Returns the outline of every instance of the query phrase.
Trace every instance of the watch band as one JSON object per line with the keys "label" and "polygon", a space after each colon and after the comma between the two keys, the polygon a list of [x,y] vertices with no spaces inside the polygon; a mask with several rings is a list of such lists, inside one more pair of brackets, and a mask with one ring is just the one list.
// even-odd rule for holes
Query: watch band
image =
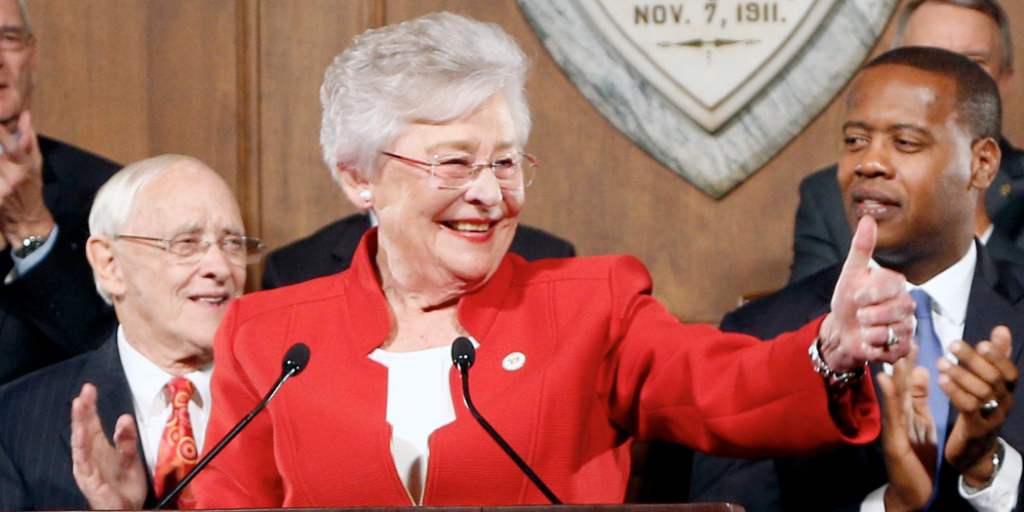
{"label": "watch band", "polygon": [[815,371],[824,378],[825,378],[830,385],[847,385],[858,381],[865,375],[865,370],[863,366],[847,372],[836,372],[828,366],[821,356],[819,350],[820,338],[816,338],[808,350],[809,356]]}
{"label": "watch band", "polygon": [[998,446],[992,457],[993,470],[990,478],[981,487],[975,488],[969,485],[964,480],[963,485],[968,494],[975,494],[989,488],[993,483],[997,476],[1006,457],[1005,451],[1006,452],[1004,443],[1001,440],[997,439]]}
{"label": "watch band", "polygon": [[14,251],[15,255],[20,258],[25,258],[43,246],[49,238],[46,236],[36,236],[29,236],[24,239],[21,248]]}

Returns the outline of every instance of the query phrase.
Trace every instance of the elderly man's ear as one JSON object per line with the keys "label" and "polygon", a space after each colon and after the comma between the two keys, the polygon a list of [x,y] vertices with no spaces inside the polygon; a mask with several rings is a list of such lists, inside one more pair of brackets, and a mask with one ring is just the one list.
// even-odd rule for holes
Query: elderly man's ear
{"label": "elderly man's ear", "polygon": [[339,181],[344,192],[351,203],[361,210],[369,210],[373,204],[373,195],[370,189],[370,184],[362,178],[353,170],[339,164],[337,169]]}
{"label": "elderly man's ear", "polygon": [[120,267],[114,256],[113,245],[113,239],[105,235],[91,235],[86,244],[86,256],[92,268],[97,283],[113,297],[123,295],[125,288]]}

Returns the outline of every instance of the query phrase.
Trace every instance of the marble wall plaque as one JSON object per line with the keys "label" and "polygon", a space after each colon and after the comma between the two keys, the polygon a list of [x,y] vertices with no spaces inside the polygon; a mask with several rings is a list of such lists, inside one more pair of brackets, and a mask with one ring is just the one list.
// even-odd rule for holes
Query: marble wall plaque
{"label": "marble wall plaque", "polygon": [[673,2],[648,2],[633,0],[518,0],[519,5],[546,49],[588,100],[616,127],[661,162],[713,197],[721,198],[772,158],[831,102],[869,54],[895,9],[899,0],[677,0]]}

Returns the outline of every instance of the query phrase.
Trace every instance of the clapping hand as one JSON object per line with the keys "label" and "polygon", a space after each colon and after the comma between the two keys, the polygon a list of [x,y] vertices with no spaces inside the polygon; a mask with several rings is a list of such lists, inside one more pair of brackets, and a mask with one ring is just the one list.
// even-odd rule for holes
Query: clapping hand
{"label": "clapping hand", "polygon": [[7,242],[16,248],[20,248],[22,239],[30,235],[44,236],[50,233],[55,223],[53,218],[43,199],[42,157],[29,112],[25,111],[20,116],[18,122],[18,138],[0,124],[0,146],[3,150],[0,160],[0,228]]}
{"label": "clapping hand", "polygon": [[946,359],[940,360],[937,366],[942,373],[938,380],[941,387],[950,398],[951,404],[960,412],[951,430],[945,449],[945,459],[961,473],[967,485],[976,488],[983,487],[991,478],[994,470],[992,459],[998,447],[996,438],[1013,405],[1013,392],[1018,376],[1018,371],[1011,359],[1011,335],[1008,328],[1000,326],[992,330],[991,340],[978,343],[975,348],[961,341],[954,342],[949,349],[959,359],[959,366]]}
{"label": "clapping hand", "polygon": [[933,493],[937,454],[937,431],[928,404],[929,375],[926,368],[913,366],[917,356],[915,348],[910,355],[894,363],[892,376],[881,373],[876,376],[884,399],[881,437],[889,483],[884,496],[886,512],[894,512],[923,510]]}
{"label": "clapping hand", "polygon": [[114,441],[116,447],[111,445],[103,431],[96,408],[97,390],[92,384],[84,384],[80,395],[72,401],[72,450],[73,474],[79,488],[94,510],[138,510],[142,508],[147,494],[147,485],[144,465],[138,447],[138,434],[134,419],[129,413],[119,417],[115,426]]}

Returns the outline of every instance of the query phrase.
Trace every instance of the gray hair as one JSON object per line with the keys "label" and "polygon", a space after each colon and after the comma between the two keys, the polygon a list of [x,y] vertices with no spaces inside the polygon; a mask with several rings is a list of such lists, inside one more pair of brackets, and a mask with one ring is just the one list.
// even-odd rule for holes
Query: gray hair
{"label": "gray hair", "polygon": [[[123,230],[131,218],[135,208],[135,200],[142,187],[159,173],[182,161],[190,161],[205,166],[201,161],[185,155],[166,154],[139,161],[126,166],[111,177],[97,192],[88,220],[91,235],[105,235],[113,238]],[[112,304],[112,297],[101,285],[94,272],[94,278],[97,290],[107,304]]]}
{"label": "gray hair", "polygon": [[1013,68],[1013,50],[1012,33],[1008,16],[997,0],[910,0],[899,15],[894,42],[894,46],[901,46],[907,25],[912,14],[923,5],[930,3],[944,4],[974,10],[986,15],[995,21],[1000,33],[1000,38],[1003,49],[1003,59],[1000,65],[1000,72],[1007,72]]}
{"label": "gray hair", "polygon": [[25,0],[17,0],[17,4],[19,12],[21,16],[27,34],[32,35],[34,34],[34,31],[25,2]]}
{"label": "gray hair", "polygon": [[355,38],[350,46],[337,56],[326,72],[320,94],[323,111],[320,137],[324,160],[337,181],[339,163],[367,180],[375,175],[381,155],[414,122],[443,123],[469,114],[496,93],[503,92],[509,105],[519,145],[526,145],[531,121],[524,88],[529,61],[512,38],[498,25],[476,21],[456,14],[441,12],[426,15],[410,21],[367,31]]}

